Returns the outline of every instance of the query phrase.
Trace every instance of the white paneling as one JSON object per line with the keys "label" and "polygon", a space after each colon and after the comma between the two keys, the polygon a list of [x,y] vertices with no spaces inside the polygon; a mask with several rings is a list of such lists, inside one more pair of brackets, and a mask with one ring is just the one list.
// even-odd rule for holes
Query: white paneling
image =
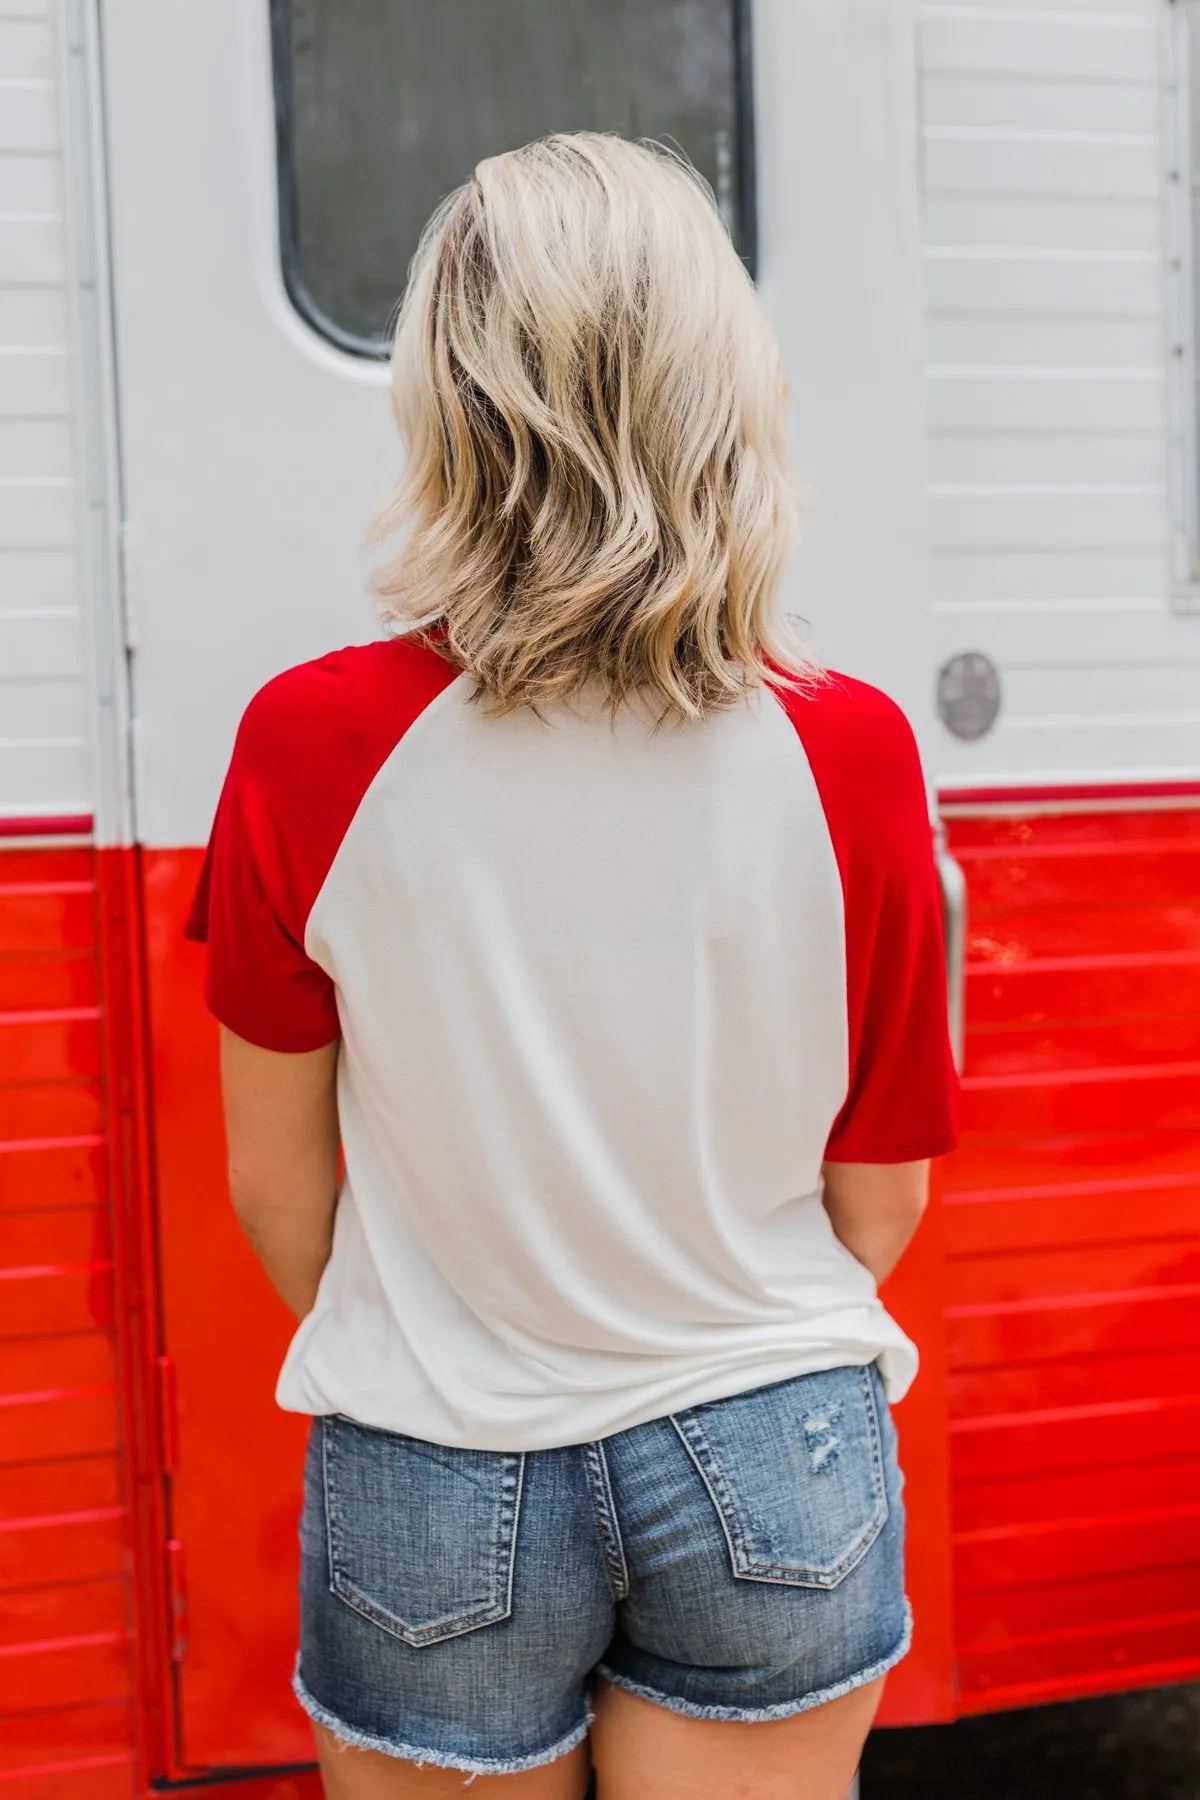
{"label": "white paneling", "polygon": [[15,151],[39,151],[57,148],[60,142],[60,130],[57,95],[51,82],[23,85],[4,84],[4,77],[0,72],[0,152]]}
{"label": "white paneling", "polygon": [[84,683],[78,679],[43,679],[34,673],[15,679],[7,675],[0,681],[0,703],[3,707],[3,722],[0,737],[9,742],[19,740],[56,742],[86,737],[88,725],[88,697]]}
{"label": "white paneling", "polygon": [[1120,485],[1059,483],[1046,485],[954,483],[930,487],[931,546],[936,550],[1009,551],[1118,550],[1153,550],[1163,541],[1166,498],[1161,488],[1132,494]]}
{"label": "white paneling", "polygon": [[29,741],[11,740],[0,734],[0,817],[88,814],[91,810],[91,762],[87,738],[84,734],[60,739],[42,737]]}
{"label": "white paneling", "polygon": [[24,216],[0,217],[0,285],[61,285],[66,279],[66,257],[62,219]]}
{"label": "white paneling", "polygon": [[58,418],[67,418],[71,410],[70,370],[64,346],[44,346],[0,345],[0,418],[7,416]]}
{"label": "white paneling", "polygon": [[998,80],[989,76],[938,75],[927,70],[922,90],[922,118],[926,127],[967,126],[979,129],[1004,128],[1066,136],[1073,133],[1156,135],[1159,128],[1159,95],[1151,86],[1126,86],[1070,80]]}
{"label": "white paneling", "polygon": [[71,548],[77,537],[76,503],[73,482],[62,478],[30,476],[0,479],[0,548]]}
{"label": "white paneling", "polygon": [[1157,716],[1092,717],[1085,713],[1055,713],[1044,720],[1008,718],[1003,711],[992,733],[976,744],[958,743],[946,734],[936,778],[940,786],[951,788],[984,784],[1005,787],[1024,783],[1085,784],[1124,779],[1193,780],[1197,771],[1196,725]]}
{"label": "white paneling", "polygon": [[[1181,648],[1172,617],[1165,612],[1158,597],[1140,600],[1064,602],[1006,602],[934,608],[934,637],[938,662],[964,650],[980,650],[1001,662],[1008,671],[1024,667],[1055,671],[1057,678],[1089,663],[1152,670],[1152,681],[1163,668],[1186,669],[1189,682],[1200,694],[1200,634]],[[1072,677],[1071,694],[1079,692]]]}
{"label": "white paneling", "polygon": [[81,600],[78,482],[79,429],[73,374],[74,341],[68,285],[72,251],[65,210],[57,29],[67,10],[29,0],[25,3],[0,5],[0,814],[88,813],[91,721]]}
{"label": "white paneling", "polygon": [[0,79],[7,83],[33,80],[52,83],[56,77],[56,49],[52,21],[48,18],[17,18],[0,16]]}
{"label": "white paneling", "polygon": [[61,216],[63,204],[60,158],[54,153],[44,152],[39,154],[13,154],[0,156],[0,214],[28,214]]}
{"label": "white paneling", "polygon": [[926,10],[936,10],[945,16],[967,16],[983,14],[1033,14],[1039,17],[1089,15],[1094,18],[1108,16],[1127,19],[1149,18],[1154,12],[1160,0],[958,0],[957,4],[936,5],[936,0],[927,0]]}
{"label": "white paneling", "polygon": [[1153,719],[1156,711],[1180,724],[1200,725],[1200,666],[1195,662],[1183,666],[1172,662],[1104,665],[1088,657],[1085,645],[1083,658],[1072,670],[1065,686],[1061,670],[1037,666],[1010,665],[1007,682],[1009,714],[1015,719],[1027,720],[1068,715],[1110,719]]}
{"label": "white paneling", "polygon": [[0,550],[0,606],[13,609],[77,610],[80,583],[77,552],[72,550]]}
{"label": "white paneling", "polygon": [[61,347],[67,342],[68,326],[66,294],[61,287],[32,287],[0,288],[0,346]]}
{"label": "white paneling", "polygon": [[1016,135],[981,137],[959,127],[939,134],[927,133],[923,152],[927,193],[988,196],[1035,195],[1040,199],[1090,197],[1123,200],[1156,200],[1161,180],[1157,138],[1117,142],[1029,141]]}
{"label": "white paneling", "polygon": [[1162,205],[1156,200],[1131,200],[1115,206],[1105,199],[1035,195],[1017,197],[927,195],[924,210],[925,239],[928,246],[976,247],[988,254],[1003,248],[1040,248],[1054,251],[1083,250],[1114,256],[1133,251],[1158,256],[1162,245]]}
{"label": "white paneling", "polygon": [[1115,314],[1162,318],[1165,292],[1160,258],[1155,252],[1091,253],[1084,251],[1002,249],[983,256],[968,249],[928,250],[925,261],[926,293],[930,316],[949,311],[995,315],[1061,314],[1073,322]]}
{"label": "white paneling", "polygon": [[1065,475],[1077,482],[1136,484],[1164,488],[1167,477],[1167,446],[1161,434],[1153,432],[1106,436],[1096,434],[1002,433],[985,431],[954,434],[930,433],[928,448],[928,471],[930,482],[1061,483]]}
{"label": "white paneling", "polygon": [[1134,549],[1094,551],[1077,548],[1051,555],[1033,548],[1007,552],[967,551],[933,557],[931,569],[931,597],[934,602],[1120,599],[1129,596],[1154,597],[1163,604],[1170,572],[1166,540],[1152,551]]}
{"label": "white paneling", "polygon": [[930,425],[935,430],[952,431],[968,429],[1029,432],[1166,432],[1165,372],[1158,367],[1125,369],[1082,367],[1068,371],[998,362],[988,365],[931,365],[928,371]]}
{"label": "white paneling", "polygon": [[961,72],[968,75],[1062,77],[1081,81],[1098,80],[1154,86],[1157,82],[1159,44],[1156,19],[1142,6],[1107,15],[1029,9],[1013,6],[974,8],[927,6],[920,9],[920,41],[923,67],[936,72]]}
{"label": "white paneling", "polygon": [[[0,417],[0,479],[36,476],[51,476],[70,479],[73,474],[73,445],[70,427],[67,421]],[[0,607],[6,602],[0,593]]]}
{"label": "white paneling", "polygon": [[[1079,366],[1153,367],[1162,359],[1163,325],[1160,317],[1087,319],[1020,315],[1006,322],[1003,347],[1007,356],[1023,365],[1068,368]],[[980,365],[988,362],[997,349],[997,333],[994,315],[931,315],[927,322],[926,345],[932,365]]]}
{"label": "white paneling", "polygon": [[[77,610],[65,610],[60,613],[32,610],[25,612],[9,610],[0,605],[0,667],[4,680],[53,681],[83,682],[85,674],[82,655],[81,620]],[[5,689],[0,684],[0,701]]]}

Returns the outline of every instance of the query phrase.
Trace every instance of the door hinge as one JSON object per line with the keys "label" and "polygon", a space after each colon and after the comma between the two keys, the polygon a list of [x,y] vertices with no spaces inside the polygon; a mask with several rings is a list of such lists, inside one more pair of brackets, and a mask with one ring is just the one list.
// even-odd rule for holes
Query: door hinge
{"label": "door hinge", "polygon": [[178,1421],[176,1372],[173,1358],[164,1354],[156,1359],[156,1377],[160,1462],[161,1474],[172,1475],[178,1469]]}
{"label": "door hinge", "polygon": [[178,1663],[185,1658],[187,1646],[187,1592],[183,1545],[177,1538],[172,1538],[165,1544],[166,1560],[166,1582],[168,1605],[170,1654],[172,1661]]}

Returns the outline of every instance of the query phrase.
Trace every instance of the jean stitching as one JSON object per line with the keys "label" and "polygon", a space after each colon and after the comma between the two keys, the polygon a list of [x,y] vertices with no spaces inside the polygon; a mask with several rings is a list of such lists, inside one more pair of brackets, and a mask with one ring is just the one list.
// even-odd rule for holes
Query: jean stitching
{"label": "jean stitching", "polygon": [[606,1456],[601,1441],[595,1440],[583,1446],[585,1473],[602,1549],[607,1575],[614,1599],[619,1602],[627,1599],[630,1589],[629,1574],[620,1527],[612,1492]]}
{"label": "jean stitching", "polygon": [[860,1369],[860,1386],[869,1412],[873,1450],[870,1473],[873,1502],[871,1515],[860,1534],[829,1570],[797,1569],[760,1561],[749,1554],[744,1535],[740,1506],[712,1445],[694,1411],[669,1417],[711,1496],[730,1549],[734,1574],[740,1579],[764,1581],[831,1591],[856,1567],[882,1533],[890,1513],[883,1477],[883,1452],[878,1413],[868,1365]]}
{"label": "jean stitching", "polygon": [[415,1626],[367,1596],[345,1572],[340,1532],[341,1518],[336,1484],[337,1432],[328,1429],[330,1421],[322,1418],[322,1468],[326,1517],[329,1591],[339,1602],[389,1635],[414,1648],[451,1640],[511,1616],[515,1565],[516,1529],[523,1486],[525,1453],[504,1453],[501,1458],[502,1469],[490,1534],[493,1597],[489,1602]]}

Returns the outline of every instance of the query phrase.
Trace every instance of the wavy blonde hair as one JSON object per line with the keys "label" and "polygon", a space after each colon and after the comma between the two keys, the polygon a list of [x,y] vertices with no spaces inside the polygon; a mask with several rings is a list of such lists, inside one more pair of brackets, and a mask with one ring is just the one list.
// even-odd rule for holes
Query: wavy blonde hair
{"label": "wavy blonde hair", "polygon": [[403,548],[372,579],[387,619],[420,629],[477,681],[477,692],[500,712],[567,701],[598,677],[613,709],[642,694],[661,717],[697,718],[783,672],[802,677],[813,669],[777,603],[781,573],[794,541],[796,508],[782,440],[785,393],[776,342],[704,181],[674,153],[603,134],[554,135],[480,163],[472,179],[443,202],[423,232],[398,318],[391,367],[394,410],[408,453],[404,477],[372,527],[372,542],[408,528]]}

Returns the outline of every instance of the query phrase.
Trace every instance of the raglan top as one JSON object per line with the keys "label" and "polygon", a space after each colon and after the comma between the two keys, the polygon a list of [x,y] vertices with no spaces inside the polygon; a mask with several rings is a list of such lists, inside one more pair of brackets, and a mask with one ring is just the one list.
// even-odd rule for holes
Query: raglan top
{"label": "raglan top", "polygon": [[303,1052],[339,1040],[338,1101],[345,1163],[330,1262],[280,1373],[279,1403],[458,1446],[526,1450],[587,1441],[676,1410],[816,1369],[878,1361],[893,1398],[913,1379],[916,1351],[879,1302],[871,1276],[835,1237],[820,1198],[823,1161],[894,1162],[936,1156],[954,1145],[957,1083],[949,1044],[942,925],[925,790],[913,735],[898,707],[876,690],[840,674],[798,689],[782,681],[701,722],[654,730],[630,709],[613,722],[599,706],[491,717],[447,659],[403,637],[340,651],[281,674],[252,700],[237,735],[188,929],[208,944],[207,1001],[235,1034],[275,1052]]}

